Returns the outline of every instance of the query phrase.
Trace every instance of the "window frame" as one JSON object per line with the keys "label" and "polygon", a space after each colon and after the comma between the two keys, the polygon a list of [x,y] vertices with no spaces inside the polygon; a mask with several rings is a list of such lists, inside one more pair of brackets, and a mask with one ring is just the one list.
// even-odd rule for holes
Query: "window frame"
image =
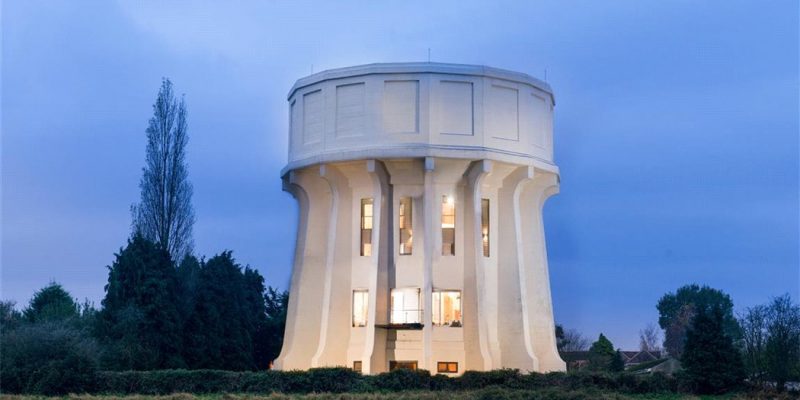
{"label": "window frame", "polygon": [[[400,197],[398,205],[398,227],[399,255],[412,255],[413,251],[413,198],[409,196],[407,197]],[[408,238],[407,243],[404,243],[404,233],[406,233]]]}
{"label": "window frame", "polygon": [[454,374],[459,372],[458,364],[460,363],[453,361],[437,361],[437,373],[443,373]]}
{"label": "window frame", "polygon": [[[442,196],[441,213],[441,237],[442,241],[441,246],[441,256],[454,256],[456,252],[456,210],[455,197],[452,195],[446,194]],[[452,242],[449,243],[449,251],[447,248],[445,242],[445,238],[448,232],[452,232]],[[452,218],[452,222],[448,221],[448,218]],[[445,212],[448,207],[450,212]]]}
{"label": "window frame", "polygon": [[486,198],[481,198],[481,236],[483,255],[485,257],[490,257],[491,251],[491,219],[490,215],[491,207],[490,199]]}
{"label": "window frame", "polygon": [[[352,289],[351,306],[351,326],[355,328],[367,327],[369,320],[369,293],[368,289]],[[363,325],[357,324],[356,321],[356,294],[360,295],[364,295],[364,308]]]}
{"label": "window frame", "polygon": [[[360,240],[359,242],[360,256],[368,257],[372,255],[372,232],[374,225],[374,199],[370,197],[360,199]],[[369,205],[369,215],[366,215],[367,207]]]}
{"label": "window frame", "polygon": [[[463,327],[463,291],[458,289],[434,289],[432,292],[432,303],[431,324],[435,327],[446,327],[459,328]],[[442,294],[445,293],[457,293],[458,307],[459,318],[447,323],[442,322],[444,314],[443,305],[444,304]],[[438,314],[440,322],[436,322],[434,317]],[[438,302],[436,299],[438,296]]]}

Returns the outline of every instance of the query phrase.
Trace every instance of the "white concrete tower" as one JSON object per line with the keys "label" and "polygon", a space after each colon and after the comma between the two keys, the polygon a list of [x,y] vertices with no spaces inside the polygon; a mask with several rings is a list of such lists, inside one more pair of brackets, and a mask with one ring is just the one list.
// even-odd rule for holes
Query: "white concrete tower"
{"label": "white concrete tower", "polygon": [[395,63],[366,65],[325,71],[298,80],[289,92],[290,116],[289,163],[282,172],[284,187],[299,202],[299,219],[284,344],[274,367],[285,370],[344,365],[372,375],[395,368],[423,368],[435,373],[460,374],[467,370],[510,368],[540,372],[565,370],[556,348],[542,214],[544,200],[558,192],[559,172],[553,161],[552,128],[553,94],[548,84],[524,74],[481,66],[428,63]]}

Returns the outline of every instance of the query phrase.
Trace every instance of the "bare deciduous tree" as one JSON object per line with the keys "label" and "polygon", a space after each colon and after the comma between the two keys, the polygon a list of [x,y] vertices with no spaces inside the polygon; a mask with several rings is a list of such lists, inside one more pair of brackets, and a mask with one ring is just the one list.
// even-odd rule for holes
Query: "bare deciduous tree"
{"label": "bare deciduous tree", "polygon": [[559,326],[557,342],[558,352],[587,351],[590,345],[590,341],[582,336],[576,329],[572,329],[564,330]]}
{"label": "bare deciduous tree", "polygon": [[182,97],[179,102],[174,96],[170,80],[165,78],[162,82],[147,130],[146,163],[140,183],[141,195],[140,202],[132,207],[134,231],[142,234],[146,238],[158,244],[168,251],[174,260],[178,262],[186,255],[191,253],[193,247],[192,230],[195,219],[191,201],[193,189],[188,179],[188,172],[186,160],[187,133],[186,106]]}
{"label": "bare deciduous tree", "polygon": [[739,316],[739,322],[742,329],[742,335],[743,359],[750,381],[760,386],[764,384],[764,376],[766,368],[765,361],[765,351],[768,334],[768,322],[769,310],[767,306],[760,305],[746,309],[744,313]]}
{"label": "bare deciduous tree", "polygon": [[660,330],[657,325],[653,323],[649,323],[644,329],[640,330],[639,334],[640,338],[640,351],[659,352],[661,351],[661,334]]}

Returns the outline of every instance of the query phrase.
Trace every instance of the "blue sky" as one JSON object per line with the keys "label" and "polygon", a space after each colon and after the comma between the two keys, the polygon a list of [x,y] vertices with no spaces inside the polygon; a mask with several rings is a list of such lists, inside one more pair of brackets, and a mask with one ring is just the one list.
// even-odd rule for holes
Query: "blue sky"
{"label": "blue sky", "polygon": [[9,1],[2,2],[2,298],[25,304],[35,290],[56,279],[77,298],[100,302],[109,264],[129,234],[129,205],[138,199],[138,184],[144,159],[145,129],[162,76],[169,77],[189,104],[189,173],[194,187],[196,253],[210,255],[230,248],[239,262],[258,268],[272,286],[288,287],[297,205],[281,188],[279,174],[286,161],[288,115],[285,97],[294,80],[313,71],[372,62],[425,61],[430,47],[433,61],[490,65],[545,77],[556,91],[555,156],[562,173],[561,194],[550,199],[544,210],[556,321],[594,338],[602,331],[619,347],[635,349],[638,330],[657,319],[655,304],[661,295],[687,283],[707,284],[731,294],[737,309],[767,301],[769,297],[787,292],[797,299],[800,282],[798,98],[798,2],[689,1],[415,2],[104,2]]}

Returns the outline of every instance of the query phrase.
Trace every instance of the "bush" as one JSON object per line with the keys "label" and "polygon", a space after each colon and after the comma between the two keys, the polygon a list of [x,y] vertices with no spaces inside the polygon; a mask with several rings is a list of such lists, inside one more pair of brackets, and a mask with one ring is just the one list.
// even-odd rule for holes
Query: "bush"
{"label": "bush", "polygon": [[430,389],[431,375],[427,370],[418,370],[398,369],[390,372],[383,373],[370,377],[371,386],[378,390],[394,391]]}
{"label": "bush", "polygon": [[3,350],[0,362],[0,379],[5,393],[27,393],[49,395],[90,392],[95,389],[99,350],[95,341],[65,321],[50,321],[23,325],[3,333],[0,342],[0,346]]}

